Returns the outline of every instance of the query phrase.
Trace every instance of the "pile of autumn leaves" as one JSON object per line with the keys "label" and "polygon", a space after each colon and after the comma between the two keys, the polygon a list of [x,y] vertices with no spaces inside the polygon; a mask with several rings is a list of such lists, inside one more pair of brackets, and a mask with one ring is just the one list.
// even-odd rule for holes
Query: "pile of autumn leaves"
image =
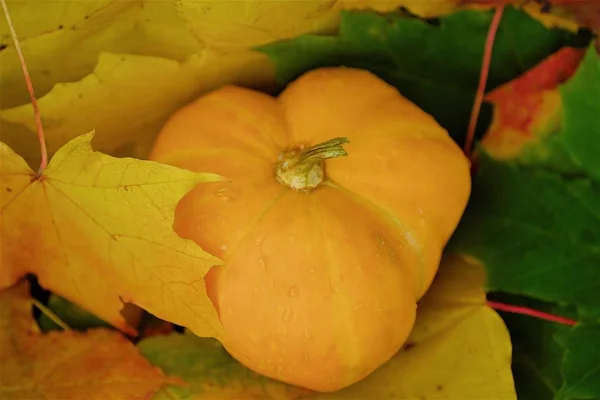
{"label": "pile of autumn leaves", "polygon": [[[220,261],[173,233],[172,222],[176,202],[195,185],[220,179],[212,174],[199,174],[133,158],[114,158],[91,149],[98,146],[113,153],[143,154],[145,147],[128,149],[115,143],[120,115],[134,134],[129,136],[130,144],[142,136],[145,126],[160,127],[161,118],[144,126],[132,124],[141,109],[160,110],[163,118],[195,94],[188,86],[191,81],[202,91],[228,82],[268,82],[274,77],[242,76],[232,69],[249,67],[254,72],[273,62],[279,79],[285,81],[310,66],[298,61],[298,42],[314,40],[313,67],[330,62],[317,57],[328,44],[309,37],[264,50],[268,57],[245,49],[236,53],[208,52],[179,63],[162,58],[102,53],[94,73],[75,83],[57,85],[40,101],[54,155],[41,177],[28,166],[35,137],[27,136],[27,144],[15,139],[22,131],[8,135],[10,146],[0,143],[1,258],[0,350],[2,398],[254,398],[443,398],[516,398],[512,377],[510,337],[499,316],[485,304],[483,270],[454,255],[447,254],[433,287],[419,305],[419,318],[408,344],[391,361],[360,384],[334,394],[316,395],[258,376],[231,359],[216,341],[202,337],[222,338],[224,334],[202,283],[206,271]],[[543,154],[557,155],[564,135],[554,139],[568,105],[558,87],[577,71],[579,81],[584,74],[594,93],[600,62],[593,46],[586,49],[564,48],[519,78],[488,94],[487,100],[495,105],[494,119],[482,143],[487,154],[510,169],[500,173],[520,173],[514,168],[544,165]],[[70,300],[118,330],[100,326],[80,332],[72,329],[42,333],[32,313],[34,302],[45,316],[54,314],[31,296],[31,286],[24,276],[34,274],[42,287]],[[116,22],[110,29],[122,29],[137,18],[164,18],[163,25],[174,23],[160,5],[142,2],[147,7],[113,6],[107,10],[53,11],[76,24]],[[483,211],[491,219],[491,211],[467,210],[467,222],[460,228],[456,248],[485,261],[488,275],[502,269],[485,246],[470,239],[468,219]],[[67,34],[62,28],[47,35],[31,36],[32,48],[51,42],[60,48],[82,38],[81,28]],[[29,106],[2,110],[3,129],[19,123],[33,127]],[[96,126],[97,133],[72,133],[86,123],[86,111],[74,112],[66,106],[74,101],[90,114],[112,116]],[[583,155],[583,166],[567,166],[597,186],[599,167]],[[154,91],[181,92],[165,105],[155,94],[144,102],[144,89],[150,76],[156,77]],[[513,291],[552,301],[594,307],[594,300],[546,298],[526,286]],[[133,105],[126,93],[121,100],[115,93],[133,78],[140,90]],[[315,17],[322,30],[337,25],[339,10]],[[89,314],[70,315],[60,308],[53,309],[73,329]],[[189,31],[210,41],[211,34],[206,25],[194,25]],[[148,316],[141,309],[124,304],[134,304],[151,313],[160,334],[144,327]],[[491,222],[482,236],[488,239],[505,232]],[[590,392],[585,380],[564,396]],[[173,332],[171,325],[157,322],[158,318],[188,328],[185,334]],[[281,39],[295,36],[281,20]],[[108,99],[114,99],[121,114],[112,113]],[[191,10],[187,18],[203,11],[183,2]],[[483,174],[495,165],[482,160]],[[556,155],[554,166],[568,165]],[[258,6],[251,11],[260,15],[268,12]],[[182,35],[181,46],[194,46]],[[338,44],[330,54],[348,49]],[[266,41],[249,36],[252,45]],[[566,383],[575,378],[567,370]],[[497,175],[488,180],[504,183]],[[34,75],[38,58],[32,57]],[[590,140],[587,145],[596,148],[598,142]],[[485,14],[483,25],[489,24],[489,14]],[[591,199],[588,207],[600,209]],[[25,158],[12,151],[20,148]],[[143,339],[135,345],[129,338]]]}

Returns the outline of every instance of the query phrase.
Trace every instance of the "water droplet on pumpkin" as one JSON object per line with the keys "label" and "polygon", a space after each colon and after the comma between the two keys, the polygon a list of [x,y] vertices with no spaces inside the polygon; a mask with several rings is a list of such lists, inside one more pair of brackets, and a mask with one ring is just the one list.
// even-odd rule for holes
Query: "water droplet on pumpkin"
{"label": "water droplet on pumpkin", "polygon": [[291,243],[295,243],[296,241],[296,236],[292,235],[291,234],[288,238],[289,242]]}
{"label": "water droplet on pumpkin", "polygon": [[310,332],[309,334],[308,328],[305,328],[304,331],[304,335],[306,339],[310,339],[311,337]]}
{"label": "water droplet on pumpkin", "polygon": [[356,304],[355,304],[353,308],[355,312],[356,311],[357,311],[363,308],[364,307],[364,303],[358,303]]}
{"label": "water droplet on pumpkin", "polygon": [[219,248],[224,251],[228,250],[227,249],[227,245],[225,244],[224,244],[219,247]]}
{"label": "water droplet on pumpkin", "polygon": [[378,312],[382,312],[383,308],[380,306],[378,307],[376,307],[376,311]]}
{"label": "water droplet on pumpkin", "polygon": [[262,293],[266,293],[267,291],[266,287],[265,286],[261,286],[261,291]]}
{"label": "water droplet on pumpkin", "polygon": [[292,320],[294,316],[294,313],[292,309],[288,308],[284,311],[282,318],[285,324],[286,323],[290,323]]}
{"label": "water droplet on pumpkin", "polygon": [[260,234],[255,240],[255,245],[257,246],[261,246],[263,244],[266,239],[266,235],[262,234]]}
{"label": "water droplet on pumpkin", "polygon": [[299,296],[299,291],[298,287],[294,285],[295,286],[291,286],[288,291],[288,296],[294,298],[300,297]]}
{"label": "water droplet on pumpkin", "polygon": [[308,272],[310,275],[314,275],[316,272],[317,271],[313,268],[312,268],[308,270]]}
{"label": "water droplet on pumpkin", "polygon": [[303,351],[303,354],[306,361],[309,361],[309,357],[308,352],[305,348]]}
{"label": "water droplet on pumpkin", "polygon": [[265,269],[266,267],[266,260],[262,257],[261,257],[257,259],[257,262],[259,266],[261,269]]}
{"label": "water droplet on pumpkin", "polygon": [[219,189],[215,191],[215,195],[219,197],[220,197],[224,196],[227,190],[226,188],[219,188]]}

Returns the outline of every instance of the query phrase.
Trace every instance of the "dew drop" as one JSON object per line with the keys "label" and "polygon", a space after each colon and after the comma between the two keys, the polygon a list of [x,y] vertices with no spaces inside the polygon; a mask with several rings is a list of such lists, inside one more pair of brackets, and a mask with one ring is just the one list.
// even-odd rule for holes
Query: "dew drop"
{"label": "dew drop", "polygon": [[364,307],[364,303],[358,303],[356,304],[355,304],[353,308],[355,312],[356,311],[357,311],[363,308]]}
{"label": "dew drop", "polygon": [[306,361],[309,361],[309,357],[308,353],[306,349],[304,349],[303,352],[304,357]]}
{"label": "dew drop", "polygon": [[255,240],[255,245],[257,246],[261,246],[263,244],[266,239],[266,235],[262,234],[260,234]]}
{"label": "dew drop", "polygon": [[304,335],[306,339],[310,339],[311,337],[310,332],[309,334],[308,328],[305,328],[304,331]]}
{"label": "dew drop", "polygon": [[314,275],[316,272],[317,271],[313,268],[312,268],[308,270],[308,272],[310,275]]}
{"label": "dew drop", "polygon": [[289,297],[295,298],[299,297],[299,291],[298,287],[294,285],[289,288],[288,293],[287,293]]}
{"label": "dew drop", "polygon": [[219,189],[215,191],[215,195],[219,197],[221,197],[225,195],[227,189],[225,188],[219,188]]}
{"label": "dew drop", "polygon": [[296,240],[296,236],[292,235],[291,234],[288,238],[289,242],[291,243],[295,243],[297,239]]}
{"label": "dew drop", "polygon": [[285,324],[286,323],[290,323],[292,320],[294,316],[293,310],[289,308],[287,308],[284,312],[282,318]]}
{"label": "dew drop", "polygon": [[380,306],[378,307],[376,307],[376,311],[378,312],[382,312],[383,308]]}
{"label": "dew drop", "polygon": [[225,244],[224,244],[219,247],[219,248],[224,251],[228,250],[227,249],[227,245]]}
{"label": "dew drop", "polygon": [[266,267],[266,262],[264,258],[262,257],[261,257],[257,259],[258,266],[262,269],[264,270]]}
{"label": "dew drop", "polygon": [[262,293],[266,293],[267,292],[267,288],[265,286],[261,286],[261,291]]}

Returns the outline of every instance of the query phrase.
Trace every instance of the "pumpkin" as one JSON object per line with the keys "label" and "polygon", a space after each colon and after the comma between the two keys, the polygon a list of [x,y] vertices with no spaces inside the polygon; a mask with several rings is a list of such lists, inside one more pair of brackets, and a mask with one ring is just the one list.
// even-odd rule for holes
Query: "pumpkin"
{"label": "pumpkin", "polygon": [[469,161],[437,121],[401,95],[397,90],[366,70],[346,68],[322,68],[308,72],[290,84],[278,97],[235,86],[226,86],[205,95],[173,114],[157,138],[150,158],[189,170],[218,173],[229,181],[197,185],[177,206],[174,228],[179,235],[193,241],[224,261],[224,265],[212,268],[204,282],[226,333],[223,345],[241,363],[262,375],[317,391],[335,391],[363,379],[397,352],[406,340],[414,324],[417,302],[430,286],[439,265],[442,250],[455,229],[468,201],[470,187]]}

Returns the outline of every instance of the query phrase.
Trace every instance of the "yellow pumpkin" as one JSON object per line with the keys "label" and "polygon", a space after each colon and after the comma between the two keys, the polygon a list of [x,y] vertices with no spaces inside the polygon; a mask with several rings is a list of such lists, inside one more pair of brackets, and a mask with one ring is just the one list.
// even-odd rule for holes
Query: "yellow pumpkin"
{"label": "yellow pumpkin", "polygon": [[207,290],[227,334],[223,344],[239,362],[266,376],[317,391],[334,391],[359,381],[380,366],[402,347],[413,327],[418,299],[426,292],[438,268],[441,253],[464,211],[470,191],[469,162],[458,147],[432,117],[402,96],[396,89],[365,70],[345,68],[324,68],[310,71],[293,82],[277,97],[229,85],[206,95],[181,109],[169,120],[156,141],[151,159],[195,171],[213,172],[228,178],[230,182],[201,184],[182,199],[176,210],[175,231],[223,260],[226,265],[213,268],[206,278]]}

